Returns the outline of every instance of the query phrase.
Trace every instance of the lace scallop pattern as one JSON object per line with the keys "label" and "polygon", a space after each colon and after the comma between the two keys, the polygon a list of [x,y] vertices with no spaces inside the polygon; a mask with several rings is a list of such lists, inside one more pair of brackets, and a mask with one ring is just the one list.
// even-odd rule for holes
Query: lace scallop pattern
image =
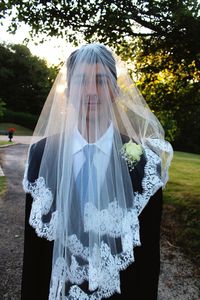
{"label": "lace scallop pattern", "polygon": [[29,219],[29,224],[34,228],[36,232],[39,237],[43,237],[50,241],[54,240],[56,235],[56,231],[58,218],[58,214],[57,211],[56,211],[52,213],[50,222],[46,223],[43,222],[42,217],[48,213],[49,212],[53,202],[53,197],[51,192],[49,188],[46,187],[45,180],[43,177],[39,177],[34,183],[30,183],[27,179],[27,177],[28,165],[26,165],[25,175],[23,181],[23,186],[24,190],[26,193],[30,193],[33,199],[31,211]]}
{"label": "lace scallop pattern", "polygon": [[[63,299],[68,300],[95,300],[110,297],[116,292],[120,293],[120,281],[119,272],[124,269],[134,261],[133,247],[140,245],[139,228],[139,222],[138,217],[148,202],[150,198],[163,184],[160,174],[157,171],[157,166],[161,165],[161,160],[157,154],[146,146],[143,149],[146,157],[146,163],[144,171],[144,177],[142,181],[143,194],[134,193],[133,204],[133,208],[128,210],[124,210],[118,206],[116,198],[109,204],[108,208],[98,211],[95,206],[90,203],[86,203],[84,218],[84,231],[89,232],[101,233],[102,236],[106,234],[114,238],[121,237],[122,243],[122,253],[113,255],[110,248],[105,242],[101,241],[100,245],[100,249],[94,245],[92,251],[92,255],[88,248],[82,244],[75,234],[68,236],[67,243],[67,247],[71,255],[71,264],[68,269],[64,257],[58,257],[53,265],[49,297],[49,300]],[[46,187],[44,178],[40,177],[33,183],[27,182],[26,173],[23,182],[24,191],[32,195],[33,201],[29,222],[35,229],[38,236],[47,238],[49,240],[54,240],[56,236],[57,219],[58,221],[57,211],[53,212],[49,223],[42,222],[42,216],[48,213],[51,207],[53,199],[50,189]],[[79,286],[85,280],[89,280],[89,290],[94,292],[90,295],[86,294]],[[64,285],[66,281],[70,281],[72,285],[68,292],[68,296],[63,296]],[[85,264],[79,265],[77,257],[81,257]],[[96,257],[100,256],[100,264],[96,264]]]}

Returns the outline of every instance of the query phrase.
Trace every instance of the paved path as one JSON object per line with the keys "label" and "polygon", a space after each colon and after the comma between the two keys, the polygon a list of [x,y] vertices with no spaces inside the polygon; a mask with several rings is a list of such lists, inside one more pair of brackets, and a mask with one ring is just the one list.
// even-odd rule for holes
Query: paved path
{"label": "paved path", "polygon": [[159,296],[158,300],[200,300],[200,280],[199,275],[195,269],[195,268],[187,258],[181,253],[180,249],[175,247],[166,241],[165,237],[161,237],[161,268],[159,286]]}
{"label": "paved path", "polygon": [[[8,181],[8,191],[4,197],[0,199],[0,300],[20,300],[20,288],[23,248],[24,213],[24,204],[25,196],[21,184],[23,176],[24,164],[27,152],[28,145],[18,144],[4,148],[0,148],[0,164]],[[159,300],[196,300],[200,299],[198,278],[191,263],[184,257],[179,249],[169,244],[162,235],[161,242],[161,271],[159,289]],[[27,139],[22,137],[21,141]],[[144,300],[142,299],[134,299],[137,300]]]}
{"label": "paved path", "polygon": [[22,185],[21,184],[23,176],[25,159],[28,147],[25,145],[20,144],[4,148],[0,148],[0,165],[1,165],[8,182],[8,190],[6,194],[3,198],[0,198],[0,300],[20,300],[20,287],[22,264],[23,247],[24,225],[24,211],[25,195],[22,189]]}

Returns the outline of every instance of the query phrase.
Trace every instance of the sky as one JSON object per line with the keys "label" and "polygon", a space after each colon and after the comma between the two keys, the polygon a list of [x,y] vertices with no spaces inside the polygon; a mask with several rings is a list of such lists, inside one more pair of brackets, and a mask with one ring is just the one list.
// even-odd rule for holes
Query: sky
{"label": "sky", "polygon": [[[60,61],[65,61],[68,56],[72,51],[74,49],[71,44],[67,43],[64,39],[60,38],[52,37],[54,38],[51,38],[47,41],[43,43],[42,44],[38,43],[39,39],[35,37],[34,41],[30,41],[27,45],[33,55],[35,55],[45,59],[49,65],[53,64],[57,65]],[[28,26],[24,24],[17,30],[16,34],[10,34],[6,31],[9,25],[9,18],[8,18],[3,21],[3,25],[1,26],[0,27],[0,42],[13,43],[17,43],[22,44],[24,39],[28,37],[29,37],[29,26]]]}
{"label": "sky", "polygon": [[[32,54],[40,57],[46,59],[48,65],[57,64],[66,60],[70,53],[75,49],[72,45],[68,43],[62,38],[51,37],[49,40],[43,43],[39,43],[39,38],[36,38],[28,43],[27,46],[30,50]],[[22,22],[14,35],[7,32],[8,27],[10,23],[12,16],[2,19],[3,26],[0,25],[0,42],[15,43],[22,44],[25,38],[28,38],[29,36],[30,27]],[[146,32],[149,30],[140,27],[140,31]],[[13,9],[13,15],[16,13]]]}

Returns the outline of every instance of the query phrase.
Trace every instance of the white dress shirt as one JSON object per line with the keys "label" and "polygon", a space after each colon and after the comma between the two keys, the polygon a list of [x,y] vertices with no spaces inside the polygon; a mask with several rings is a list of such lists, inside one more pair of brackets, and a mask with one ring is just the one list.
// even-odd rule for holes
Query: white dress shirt
{"label": "white dress shirt", "polygon": [[95,145],[98,149],[98,156],[97,158],[94,154],[94,158],[93,161],[97,171],[97,174],[100,174],[100,183],[101,185],[105,176],[108,165],[111,153],[114,129],[113,131],[113,125],[111,124],[107,130],[101,137],[101,138],[94,143],[93,144],[89,144],[83,137],[78,130],[76,130],[74,135],[73,150],[72,155],[73,153],[73,166],[75,179],[76,179],[85,161],[85,157],[83,152],[82,150],[87,144],[91,145]]}

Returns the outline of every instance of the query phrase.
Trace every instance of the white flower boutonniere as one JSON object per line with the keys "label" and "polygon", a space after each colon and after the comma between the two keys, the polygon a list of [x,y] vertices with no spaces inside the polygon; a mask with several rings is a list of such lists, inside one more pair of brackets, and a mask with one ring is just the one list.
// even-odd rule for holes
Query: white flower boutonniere
{"label": "white flower boutonniere", "polygon": [[130,168],[130,170],[133,170],[135,166],[140,159],[142,154],[143,154],[143,150],[141,145],[135,143],[130,140],[129,142],[124,144],[122,148],[122,157],[127,161],[128,165]]}

